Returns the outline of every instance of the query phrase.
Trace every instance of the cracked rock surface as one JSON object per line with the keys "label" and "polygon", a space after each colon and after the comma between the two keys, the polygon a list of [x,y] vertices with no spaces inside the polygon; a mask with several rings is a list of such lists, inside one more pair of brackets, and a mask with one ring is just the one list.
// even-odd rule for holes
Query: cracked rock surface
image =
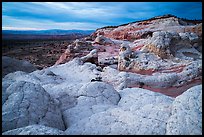
{"label": "cracked rock surface", "polygon": [[[183,135],[186,134],[202,134],[202,124],[201,109],[202,105],[201,100],[202,93],[201,89],[201,85],[189,89],[184,95],[180,95],[175,99],[166,96],[159,93],[150,92],[150,91],[137,88],[127,89],[120,91],[121,99],[118,104],[119,105],[106,110],[92,115],[81,120],[72,125],[64,132],[67,134],[76,134],[107,135],[111,134],[124,135],[154,135],[177,134]],[[182,99],[182,103],[180,102]]]}
{"label": "cracked rock surface", "polygon": [[54,99],[50,97],[50,96],[40,85],[27,82],[23,81],[19,81],[14,83],[7,88],[6,93],[9,95],[2,107],[2,131],[6,131],[17,128],[30,125],[33,124],[40,124],[64,130],[64,127],[62,119],[61,112],[57,104]]}
{"label": "cracked rock surface", "polygon": [[121,98],[117,106],[107,109],[101,112],[96,113],[77,122],[65,131],[65,133],[70,134],[94,134],[92,135],[101,134],[123,134],[121,135],[130,134],[165,134],[166,122],[170,115],[171,108],[171,104],[173,101],[173,99],[164,95],[141,89],[137,88],[132,89],[128,89],[120,91]]}
{"label": "cracked rock surface", "polygon": [[36,125],[31,125],[24,127],[11,130],[7,131],[1,134],[4,135],[64,135],[64,132],[58,129],[49,127],[42,125],[38,125],[34,124]]}
{"label": "cracked rock surface", "polygon": [[172,114],[168,120],[167,125],[167,134],[170,135],[200,135],[202,130],[202,87],[203,86],[200,85],[196,86],[187,90],[186,92],[179,96],[175,99],[172,105]]}
{"label": "cracked rock surface", "polygon": [[86,117],[88,117],[94,114],[94,113],[102,111],[112,107],[112,105],[117,105],[118,101],[119,101],[120,97],[117,91],[111,85],[101,82],[91,82],[81,87],[79,91],[78,90],[77,100],[77,104],[73,107],[63,112],[65,120],[65,124],[68,126],[73,124],[80,120]]}

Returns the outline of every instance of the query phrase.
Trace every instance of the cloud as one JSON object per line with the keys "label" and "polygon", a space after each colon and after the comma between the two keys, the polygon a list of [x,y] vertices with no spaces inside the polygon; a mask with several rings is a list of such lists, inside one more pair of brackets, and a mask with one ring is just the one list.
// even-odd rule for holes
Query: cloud
{"label": "cloud", "polygon": [[111,7],[102,8],[99,4],[100,3],[93,3],[73,2],[66,2],[62,3],[52,2],[36,2],[16,3],[9,3],[9,4],[4,2],[2,6],[7,8],[7,11],[3,11],[3,15],[12,16],[18,17],[24,19],[39,19],[39,18],[48,20],[47,19],[60,22],[64,22],[71,21],[80,22],[80,21],[84,22],[113,23],[115,19],[120,17],[120,15],[115,12],[114,13],[115,8],[111,6]]}
{"label": "cloud", "polygon": [[25,27],[2,27],[2,30],[44,30],[42,29],[37,28],[33,28],[31,27],[32,28]]}
{"label": "cloud", "polygon": [[2,25],[3,25],[2,29],[10,29],[19,28],[19,30],[23,30],[25,28],[29,28],[33,30],[38,30],[55,29],[64,29],[69,30],[73,29],[88,30],[94,30],[100,27],[106,26],[103,24],[98,23],[80,22],[55,22],[48,20],[34,20],[36,21],[30,20],[25,20],[14,18],[7,16],[3,16],[2,19]]}
{"label": "cloud", "polygon": [[77,22],[79,19],[83,21],[89,21],[96,22],[94,21],[101,22],[110,22],[109,20],[120,17],[121,16],[117,13],[113,11],[118,10],[120,10],[115,7],[111,6],[111,7],[107,5],[105,8],[100,6],[102,5],[98,3],[94,3],[90,2],[89,3],[81,2],[66,2],[62,3],[50,2],[45,2],[43,3],[33,3],[35,4],[43,6],[48,9],[50,9],[56,13],[60,13],[58,15],[62,13],[64,13],[64,18],[70,18],[70,16],[73,20],[73,16]]}

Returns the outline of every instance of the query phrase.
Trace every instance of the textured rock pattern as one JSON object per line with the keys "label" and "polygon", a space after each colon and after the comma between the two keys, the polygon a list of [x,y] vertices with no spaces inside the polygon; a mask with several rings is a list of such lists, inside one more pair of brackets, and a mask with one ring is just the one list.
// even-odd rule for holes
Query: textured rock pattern
{"label": "textured rock pattern", "polygon": [[[171,108],[170,105],[174,100],[170,98],[160,94],[151,92],[137,88],[138,89],[127,89],[120,92],[121,98],[117,106],[113,108],[110,108],[105,111],[94,114],[89,117],[83,119],[76,123],[65,131],[66,133],[71,134],[91,134],[95,135],[98,134],[123,134],[121,135],[130,134],[165,134],[165,129],[166,121],[170,115]],[[160,117],[160,119],[157,118]]]}
{"label": "textured rock pattern", "polygon": [[172,105],[172,114],[168,120],[167,125],[167,130],[166,134],[171,135],[200,135],[202,131],[202,87],[203,86],[199,85],[187,90],[186,92],[179,96],[175,99]]}
{"label": "textured rock pattern", "polygon": [[24,127],[11,130],[7,131],[1,134],[4,135],[64,135],[64,132],[55,128],[47,127],[43,125],[32,125]]}
{"label": "textured rock pattern", "polygon": [[[168,32],[160,31],[162,32],[154,32],[152,37],[149,42],[145,48],[162,58],[170,58],[173,56],[184,59],[190,59],[190,57],[183,58],[186,57],[183,55],[184,57],[180,56],[179,56],[175,53],[178,53],[178,50],[182,52],[188,52],[192,53],[197,54],[197,58],[201,58],[201,53],[200,53],[192,46],[196,43],[199,43],[200,39],[199,38],[195,33],[189,32],[184,33]],[[187,50],[187,49],[191,49],[192,50]]]}
{"label": "textured rock pattern", "polygon": [[21,82],[16,82],[11,85],[7,88],[6,93],[9,94],[9,95],[5,103],[3,104],[2,109],[2,131],[5,131],[25,126],[33,124],[40,124],[52,127],[58,128],[62,130],[64,130],[64,126],[63,124],[61,112],[56,103],[44,89],[39,85],[27,82],[23,82],[19,81]]}
{"label": "textured rock pattern", "polygon": [[68,127],[69,124],[73,124],[75,123],[81,119],[89,116],[95,113],[93,108],[97,108],[97,112],[98,111],[109,108],[108,107],[108,106],[113,105],[117,105],[118,102],[120,98],[119,94],[117,92],[112,86],[102,82],[92,82],[82,86],[78,92],[77,96],[75,96],[77,103],[75,106],[65,111],[64,112],[65,122]]}
{"label": "textured rock pattern", "polygon": [[[195,101],[200,103],[196,108],[201,109],[201,104],[200,99],[199,101],[201,90],[196,89],[198,87],[194,87],[185,92],[186,95],[180,95],[175,99],[165,96],[161,94],[151,92],[147,90],[143,90],[138,88],[132,89],[126,89],[119,92],[121,96],[121,100],[119,102],[117,107],[111,108],[99,113],[91,115],[91,116],[83,119],[79,121],[73,125],[64,132],[67,134],[82,134],[89,135],[87,134],[96,135],[104,135],[111,134],[124,135],[128,134],[139,135],[159,135],[164,134],[162,135],[168,134],[169,130],[176,130],[178,127],[180,131],[176,133],[183,134],[202,134],[201,123],[202,120],[194,120],[194,125],[190,127],[190,123],[188,129],[184,129],[178,125],[177,119],[173,118],[176,114],[182,117],[184,116],[179,114],[187,111],[191,111],[186,107],[181,106],[189,106],[182,101],[183,105],[176,104],[179,98],[187,98],[185,97],[192,98],[188,91],[198,92],[199,96],[195,95],[195,99],[191,101],[193,102]],[[198,114],[197,109],[193,109],[186,118],[192,117]],[[174,111],[174,107],[178,107],[177,111]],[[182,122],[182,118],[178,121]],[[167,126],[170,123],[171,127]],[[184,109],[179,109],[181,107]],[[176,121],[172,123],[171,121]],[[200,116],[195,118],[199,118]],[[198,122],[199,124],[195,123]]]}

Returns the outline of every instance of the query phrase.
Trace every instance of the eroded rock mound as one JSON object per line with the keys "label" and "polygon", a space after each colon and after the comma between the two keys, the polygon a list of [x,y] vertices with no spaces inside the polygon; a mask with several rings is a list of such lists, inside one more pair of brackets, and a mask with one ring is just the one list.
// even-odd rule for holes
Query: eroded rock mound
{"label": "eroded rock mound", "polygon": [[202,133],[202,86],[200,85],[196,86],[195,86],[189,89],[184,93],[176,98],[173,103],[172,106],[172,114],[168,120],[167,125],[167,130],[166,134],[171,135],[201,135]]}
{"label": "eroded rock mound", "polygon": [[201,53],[195,49],[202,45],[200,42],[201,40],[195,33],[189,32],[184,33],[168,32],[160,31],[162,32],[154,32],[152,37],[148,43],[144,48],[149,49],[147,50],[154,53],[157,55],[162,58],[172,58],[172,56],[177,57],[183,59],[196,59],[201,58]]}
{"label": "eroded rock mound", "polygon": [[[163,83],[167,80],[172,87],[176,82],[178,86],[188,82],[193,81],[196,79],[201,79],[202,69],[201,70],[202,62],[201,64],[202,56],[202,52],[199,51],[200,43],[200,38],[194,33],[187,33],[166,32],[163,31],[159,32],[154,32],[152,38],[146,40],[146,45],[139,50],[134,51],[133,48],[128,45],[122,45],[119,53],[118,62],[118,70],[142,74],[143,75],[154,75],[159,79],[162,75],[164,80],[158,81],[158,85],[165,87],[167,87],[161,83]],[[167,76],[169,72],[169,75],[178,75],[173,78],[168,76]],[[193,72],[190,75],[189,71]],[[131,83],[131,80],[126,83]],[[173,80],[175,82],[170,82]],[[194,66],[195,68],[190,67]],[[146,82],[141,82],[144,83]]]}
{"label": "eroded rock mound", "polygon": [[107,38],[102,35],[99,35],[95,38],[94,43],[102,45],[114,44],[114,42],[110,40],[112,39],[108,38]]}
{"label": "eroded rock mound", "polygon": [[75,97],[77,102],[77,104],[73,107],[64,111],[63,113],[65,120],[65,122],[67,126],[72,125],[80,120],[90,116],[94,114],[95,113],[106,110],[107,109],[114,105],[117,105],[118,101],[119,101],[120,97],[116,90],[111,85],[101,82],[91,82],[87,84],[86,84],[80,88],[80,89]]}
{"label": "eroded rock mound", "polygon": [[94,50],[90,51],[90,53],[85,56],[81,57],[80,59],[84,62],[90,62],[97,65],[98,63],[98,53],[96,49],[92,49]]}
{"label": "eroded rock mound", "polygon": [[2,56],[2,77],[3,77],[9,73],[17,71],[31,72],[36,70],[38,69],[29,62],[24,60],[18,60],[10,57],[4,56]]}
{"label": "eroded rock mound", "polygon": [[80,57],[85,56],[92,50],[94,49],[94,48],[91,43],[91,42],[83,40],[79,40],[77,39],[70,45],[68,45],[67,49],[65,51],[56,62],[55,65],[56,65],[68,62],[69,61],[76,57]]}
{"label": "eroded rock mound", "polygon": [[59,107],[54,99],[50,97],[50,96],[40,85],[31,83],[29,82],[20,81],[14,83],[8,87],[6,91],[9,95],[2,107],[2,132],[6,131],[34,124],[40,124],[56,128],[63,130],[65,129],[62,119],[61,111],[60,111]]}

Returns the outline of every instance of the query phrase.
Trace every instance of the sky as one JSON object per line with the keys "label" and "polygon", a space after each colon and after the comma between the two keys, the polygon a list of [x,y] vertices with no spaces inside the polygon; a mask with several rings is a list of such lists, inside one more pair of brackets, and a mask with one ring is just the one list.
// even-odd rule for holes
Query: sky
{"label": "sky", "polygon": [[95,30],[95,29],[107,26],[114,26],[136,21],[147,19],[157,16],[167,14],[171,14],[177,16],[181,18],[194,19],[202,19],[202,2],[2,2],[2,30],[36,30],[59,29],[70,30],[74,29],[81,30]]}

